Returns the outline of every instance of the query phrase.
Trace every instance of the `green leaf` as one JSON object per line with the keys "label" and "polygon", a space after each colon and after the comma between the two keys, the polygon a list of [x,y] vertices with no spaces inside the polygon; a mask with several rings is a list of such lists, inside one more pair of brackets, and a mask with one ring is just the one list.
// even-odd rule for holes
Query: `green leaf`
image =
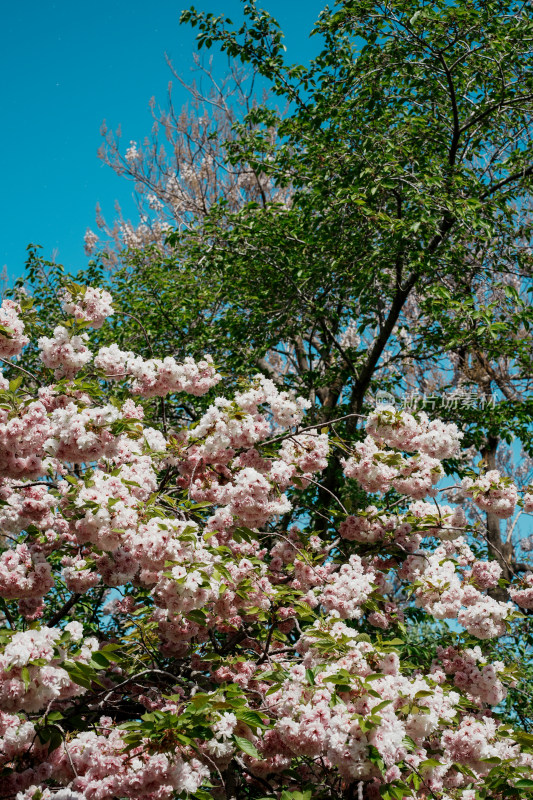
{"label": "green leaf", "polygon": [[261,756],[253,744],[247,739],[243,737],[235,736],[234,735],[233,739],[238,748],[243,752],[259,760]]}
{"label": "green leaf", "polygon": [[258,727],[262,728],[266,727],[261,716],[257,712],[249,710],[245,710],[236,712],[237,719],[238,719],[253,727]]}
{"label": "green leaf", "polygon": [[435,759],[430,758],[423,761],[419,764],[419,769],[433,768],[441,766],[441,762],[440,762]]}
{"label": "green leaf", "polygon": [[29,670],[27,666],[23,666],[21,672],[21,677],[23,681],[26,690],[28,690],[31,680]]}
{"label": "green leaf", "polygon": [[383,709],[384,708],[392,702],[392,700],[385,700],[379,703],[371,709],[372,714],[376,713]]}
{"label": "green leaf", "polygon": [[108,668],[109,664],[112,659],[108,657],[105,653],[100,651],[95,651],[97,652],[92,653],[91,660],[91,666],[95,666],[97,668]]}

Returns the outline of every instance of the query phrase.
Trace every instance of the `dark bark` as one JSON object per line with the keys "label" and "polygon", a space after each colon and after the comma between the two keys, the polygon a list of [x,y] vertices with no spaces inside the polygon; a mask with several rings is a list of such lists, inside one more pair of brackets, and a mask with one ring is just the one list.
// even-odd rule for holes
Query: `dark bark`
{"label": "dark bark", "polygon": [[[513,549],[511,543],[502,541],[500,523],[500,519],[495,515],[491,513],[486,513],[486,535],[489,552],[489,556],[498,562],[502,569],[502,578],[510,581],[513,576],[512,568],[513,556]],[[494,436],[488,436],[486,445],[481,450],[482,457],[489,471],[496,469],[496,457],[499,440]],[[488,592],[493,598],[504,602],[508,599],[506,590],[500,587],[496,587]]]}
{"label": "dark bark", "polygon": [[224,784],[226,800],[237,800],[237,779],[235,762],[232,761],[228,767],[223,773]]}

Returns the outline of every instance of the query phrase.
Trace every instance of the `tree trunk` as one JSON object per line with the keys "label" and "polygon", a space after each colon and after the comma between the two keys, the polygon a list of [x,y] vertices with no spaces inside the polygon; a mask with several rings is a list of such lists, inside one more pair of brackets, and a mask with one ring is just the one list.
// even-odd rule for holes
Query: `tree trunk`
{"label": "tree trunk", "polygon": [[232,761],[222,775],[224,782],[226,800],[237,800],[237,782],[236,767],[235,762]]}
{"label": "tree trunk", "polygon": [[[512,577],[511,565],[513,558],[513,551],[511,542],[502,542],[500,523],[500,519],[495,515],[491,513],[486,513],[486,534],[489,552],[489,556],[498,562],[502,569],[502,578],[510,581]],[[498,437],[489,435],[486,446],[481,449],[482,457],[489,471],[496,469],[496,454],[499,441]],[[508,600],[506,590],[500,587],[496,587],[487,593],[495,599],[503,601]]]}

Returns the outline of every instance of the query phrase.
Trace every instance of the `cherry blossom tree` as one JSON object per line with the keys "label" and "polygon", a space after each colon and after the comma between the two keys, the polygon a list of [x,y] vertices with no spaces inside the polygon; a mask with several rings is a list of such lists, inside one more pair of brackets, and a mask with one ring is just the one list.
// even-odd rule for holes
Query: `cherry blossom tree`
{"label": "cherry blossom tree", "polygon": [[[477,533],[460,506],[441,502],[442,478],[460,454],[462,434],[456,425],[383,405],[360,420],[367,436],[354,441],[347,418],[318,424],[305,420],[311,403],[260,374],[243,381],[231,397],[220,391],[222,379],[212,358],[145,357],[114,345],[97,346],[98,334],[119,311],[109,291],[66,281],[59,295],[66,322],[37,341],[43,369],[35,376],[25,359],[36,322],[30,298],[1,306],[0,356],[16,378],[2,381],[0,400],[2,553],[0,557],[0,594],[3,618],[0,655],[1,798],[23,800],[86,800],[198,798],[418,798],[461,799],[522,797],[531,786],[532,736],[502,721],[497,709],[519,677],[520,665],[492,659],[493,643],[533,607],[533,580],[502,581],[500,564],[475,556]],[[336,495],[335,529],[315,530],[297,498],[320,484],[332,453],[338,451],[346,483],[357,482],[373,502],[351,514]],[[524,494],[497,472],[469,474],[461,488],[479,508],[504,519],[533,510],[533,488]],[[193,424],[151,427],[144,410],[177,394],[206,397],[206,409]],[[407,624],[421,618],[450,621],[449,640],[413,663],[406,645]],[[497,600],[489,592],[499,584],[507,599]]]}
{"label": "cherry blossom tree", "polygon": [[[134,246],[112,272],[98,256],[74,282],[30,248],[27,283],[20,282],[0,309],[0,355],[5,367],[0,400],[2,448],[0,595],[3,622],[0,662],[1,797],[9,800],[219,799],[478,800],[525,796],[532,785],[530,666],[533,572],[519,540],[532,509],[531,461],[501,444],[515,434],[531,454],[531,311],[527,301],[530,276],[530,33],[528,7],[516,2],[437,2],[421,9],[408,0],[381,3],[349,0],[322,14],[317,29],[325,46],[308,69],[285,64],[277,24],[250,2],[244,28],[192,11],[184,15],[200,29],[200,43],[215,43],[273,82],[274,93],[289,104],[283,116],[269,105],[219,106],[196,94],[191,117],[156,112],[170,145],[168,158],[156,144],[130,143],[124,154],[109,135],[105,159],[139,184],[147,216],[139,228],[109,228],[109,235]],[[485,405],[399,408],[405,391],[439,394],[478,388]],[[372,402],[376,391],[387,392],[391,405]]]}

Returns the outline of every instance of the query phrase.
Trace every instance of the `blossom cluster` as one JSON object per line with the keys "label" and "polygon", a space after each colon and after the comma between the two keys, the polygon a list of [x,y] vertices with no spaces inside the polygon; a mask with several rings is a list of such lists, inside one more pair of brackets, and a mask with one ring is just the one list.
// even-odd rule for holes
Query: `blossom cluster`
{"label": "blossom cluster", "polygon": [[20,354],[25,345],[29,343],[29,339],[24,333],[24,323],[20,316],[21,309],[19,305],[11,300],[5,300],[0,307],[0,357],[5,359]]}
{"label": "blossom cluster", "polygon": [[[65,648],[57,646],[59,638],[66,638],[60,629],[43,626],[40,630],[31,630],[15,633],[6,644],[0,657],[0,706],[4,712],[22,711],[33,712],[41,710],[55,700],[61,700],[85,693],[83,688],[71,679],[63,664],[65,660]],[[90,658],[93,651],[98,648],[98,641],[94,637],[83,640],[76,662],[86,663]],[[77,629],[80,623],[72,622],[64,629],[70,638],[80,639],[82,632]]]}
{"label": "blossom cluster", "polygon": [[130,351],[121,351],[116,344],[110,346],[101,348],[94,360],[95,367],[103,371],[108,379],[121,379],[129,375],[132,379],[132,392],[145,397],[158,396],[162,397],[170,393],[185,392],[198,396],[204,394],[221,380],[214,367],[212,357],[208,355],[198,362],[187,356],[182,364],[170,355],[163,359],[144,359]]}
{"label": "blossom cluster", "polygon": [[466,495],[472,497],[477,506],[482,510],[503,519],[508,518],[514,513],[518,498],[516,487],[510,479],[501,475],[498,470],[490,470],[483,475],[473,478],[467,477],[463,479],[462,485]]}

